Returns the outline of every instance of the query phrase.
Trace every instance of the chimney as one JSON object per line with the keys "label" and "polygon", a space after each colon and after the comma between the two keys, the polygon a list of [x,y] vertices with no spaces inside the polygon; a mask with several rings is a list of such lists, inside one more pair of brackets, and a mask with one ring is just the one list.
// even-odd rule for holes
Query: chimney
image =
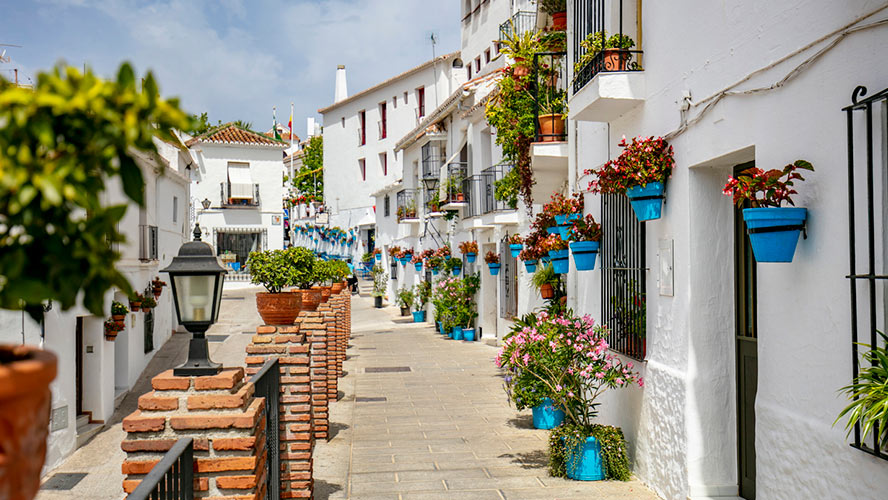
{"label": "chimney", "polygon": [[307,120],[307,133],[306,138],[309,138],[315,135],[315,121],[314,117],[308,117]]}
{"label": "chimney", "polygon": [[346,74],[344,65],[338,65],[337,67],[335,83],[335,90],[334,103],[344,100],[348,97],[347,91]]}

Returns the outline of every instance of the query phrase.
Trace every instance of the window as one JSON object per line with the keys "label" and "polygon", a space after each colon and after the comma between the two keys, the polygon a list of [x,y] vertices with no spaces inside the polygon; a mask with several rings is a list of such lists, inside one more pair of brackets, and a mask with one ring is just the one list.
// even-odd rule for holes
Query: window
{"label": "window", "polygon": [[363,158],[358,160],[358,164],[361,176],[363,181],[366,181],[366,169],[365,158],[364,160]]}
{"label": "window", "polygon": [[493,42],[494,46],[494,50],[496,55],[499,55],[501,51],[501,45],[499,41],[495,41]]}
{"label": "window", "polygon": [[175,195],[173,198],[172,215],[172,222],[175,223],[177,222],[178,208],[178,199]]}
{"label": "window", "polygon": [[418,115],[420,118],[425,116],[425,87],[421,87],[416,90],[417,94]]}
{"label": "window", "polygon": [[385,195],[383,202],[384,212],[384,217],[389,217],[390,215],[390,197],[389,195]]}
{"label": "window", "polygon": [[358,132],[359,138],[359,145],[362,146],[366,144],[366,110],[362,110],[358,112],[359,126]]}
{"label": "window", "polygon": [[392,100],[393,106],[393,108],[397,108],[397,96],[393,96]]}
{"label": "window", "polygon": [[475,60],[475,71],[476,73],[480,72],[481,68],[481,59],[479,55]]}
{"label": "window", "polygon": [[403,101],[406,106],[408,103],[408,93],[406,90],[403,94]]}
{"label": "window", "polygon": [[384,152],[379,154],[379,163],[384,177],[385,176],[387,175],[387,153]]}
{"label": "window", "polygon": [[139,225],[139,259],[143,261],[158,260],[158,230],[157,226],[147,225]]}
{"label": "window", "polygon": [[379,126],[379,138],[384,140],[387,136],[387,105],[385,101],[379,104],[380,121]]}
{"label": "window", "polygon": [[472,78],[472,65],[470,64],[466,66],[467,76],[467,80],[471,80]]}
{"label": "window", "polygon": [[491,53],[490,48],[486,48],[484,52],[484,60],[485,64],[490,63],[491,59]]}

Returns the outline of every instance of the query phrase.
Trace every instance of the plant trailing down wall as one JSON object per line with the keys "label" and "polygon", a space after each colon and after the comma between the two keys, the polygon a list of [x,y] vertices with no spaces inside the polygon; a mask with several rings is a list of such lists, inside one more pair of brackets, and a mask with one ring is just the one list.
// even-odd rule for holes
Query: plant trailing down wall
{"label": "plant trailing down wall", "polygon": [[303,151],[303,164],[299,171],[294,173],[291,183],[292,189],[297,196],[305,197],[305,201],[323,201],[323,195],[324,191],[323,180],[324,175],[323,168],[323,136],[312,136]]}

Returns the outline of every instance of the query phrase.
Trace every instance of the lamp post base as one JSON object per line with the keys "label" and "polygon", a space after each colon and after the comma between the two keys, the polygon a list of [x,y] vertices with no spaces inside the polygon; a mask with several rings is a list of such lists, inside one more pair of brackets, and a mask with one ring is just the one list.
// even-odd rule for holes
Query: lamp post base
{"label": "lamp post base", "polygon": [[175,376],[211,376],[220,373],[222,369],[222,364],[214,362],[209,358],[208,343],[204,333],[193,333],[190,341],[187,361],[173,370]]}

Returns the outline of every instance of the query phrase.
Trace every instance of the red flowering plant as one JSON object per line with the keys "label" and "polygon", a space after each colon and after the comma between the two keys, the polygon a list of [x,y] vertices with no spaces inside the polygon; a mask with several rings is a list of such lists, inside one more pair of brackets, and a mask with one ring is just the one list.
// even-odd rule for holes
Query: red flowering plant
{"label": "red flowering plant", "polygon": [[555,234],[550,234],[539,242],[538,246],[543,252],[547,252],[567,249],[568,245],[566,241],[562,240],[559,235]]}
{"label": "red flowering plant", "polygon": [[633,138],[631,144],[627,144],[625,135],[619,145],[625,148],[617,158],[609,161],[597,170],[591,169],[583,172],[596,178],[589,183],[589,190],[594,193],[625,193],[627,189],[637,186],[643,186],[653,182],[663,182],[669,177],[674,166],[673,149],[663,138]]}
{"label": "red flowering plant", "polygon": [[406,250],[400,249],[395,256],[398,260],[402,260],[406,258],[407,254]]}
{"label": "red flowering plant", "polygon": [[414,253],[412,257],[411,261],[413,264],[422,263],[424,258],[422,253]]}
{"label": "red flowering plant", "polygon": [[749,169],[736,177],[730,177],[723,190],[724,195],[733,196],[733,202],[742,209],[744,202],[749,201],[752,208],[775,207],[780,207],[783,202],[795,206],[791,196],[798,193],[792,188],[795,180],[805,181],[798,169],[811,171],[815,170],[810,162],[803,160],[797,160],[791,164],[785,166],[782,170],[774,169],[766,171],[756,168]]}
{"label": "red flowering plant", "polygon": [[449,246],[445,245],[445,246],[440,247],[434,252],[434,256],[440,257],[442,258],[446,257],[451,256],[451,250]]}
{"label": "red flowering plant", "polygon": [[596,242],[601,240],[601,225],[595,221],[594,217],[588,213],[585,217],[574,220],[569,231],[569,237],[570,241],[591,241]]}
{"label": "red flowering plant", "polygon": [[374,255],[379,254],[381,254],[381,249],[379,248],[375,248],[373,251],[373,253]]}
{"label": "red flowering plant", "polygon": [[499,255],[492,251],[488,251],[485,256],[485,262],[488,264],[496,264],[500,263],[500,259]]}
{"label": "red flowering plant", "polygon": [[427,250],[423,250],[420,254],[423,260],[424,259],[428,259],[434,255],[435,251],[431,249],[425,249]]}
{"label": "red flowering plant", "polygon": [[510,244],[514,244],[518,245],[523,244],[523,239],[521,235],[517,233],[513,234],[508,237],[508,243]]}
{"label": "red flowering plant", "polygon": [[401,248],[398,246],[393,246],[388,249],[388,254],[392,257],[398,257],[398,255],[401,251]]}
{"label": "red flowering plant", "polygon": [[467,241],[459,244],[460,251],[464,254],[471,253],[478,254],[478,245],[476,241]]}
{"label": "red flowering plant", "polygon": [[524,239],[524,246],[519,254],[519,258],[523,261],[532,261],[537,260],[546,253],[540,249],[539,243],[541,239],[545,237],[545,233],[541,234],[537,232],[533,232]]}
{"label": "red flowering plant", "polygon": [[580,193],[576,193],[568,198],[560,193],[554,193],[551,198],[551,201],[547,203],[542,207],[544,212],[554,217],[556,215],[568,215],[576,213],[582,213],[584,209],[584,201]]}

